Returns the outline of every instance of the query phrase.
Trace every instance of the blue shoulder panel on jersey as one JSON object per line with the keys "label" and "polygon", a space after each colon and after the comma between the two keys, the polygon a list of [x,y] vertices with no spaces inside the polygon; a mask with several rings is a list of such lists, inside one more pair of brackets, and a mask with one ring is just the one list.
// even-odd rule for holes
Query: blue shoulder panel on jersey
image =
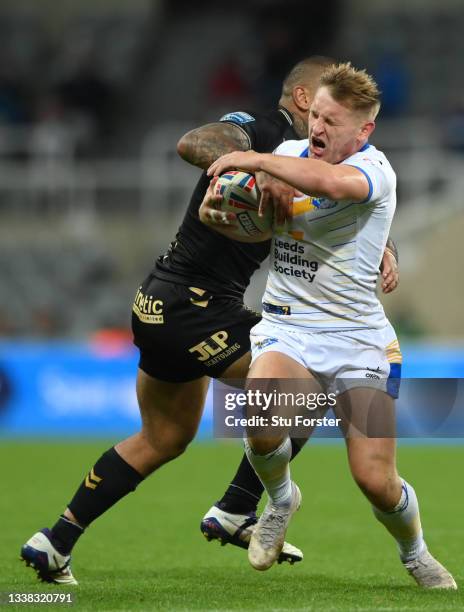
{"label": "blue shoulder panel on jersey", "polygon": [[255,118],[245,112],[240,111],[236,112],[229,113],[221,117],[220,119],[221,123],[223,121],[231,122],[239,124],[249,123],[255,121]]}
{"label": "blue shoulder panel on jersey", "polygon": [[369,189],[367,198],[361,202],[359,203],[364,204],[369,202],[372,196],[373,192],[373,186],[372,181],[370,177],[366,171],[362,168],[354,164],[346,164],[357,169],[363,174],[364,174],[368,182]]}

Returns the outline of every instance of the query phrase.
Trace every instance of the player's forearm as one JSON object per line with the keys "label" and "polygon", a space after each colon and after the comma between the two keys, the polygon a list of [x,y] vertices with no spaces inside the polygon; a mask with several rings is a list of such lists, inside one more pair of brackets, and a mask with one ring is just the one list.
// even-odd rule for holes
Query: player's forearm
{"label": "player's forearm", "polygon": [[331,197],[339,194],[335,192],[334,185],[337,179],[336,173],[333,165],[327,163],[319,160],[313,160],[305,158],[296,158],[278,155],[266,154],[260,155],[259,169],[266,172],[290,185],[300,191],[315,196],[322,196]]}
{"label": "player's forearm", "polygon": [[223,123],[212,123],[193,130],[184,135],[179,141],[177,145],[177,152],[184,160],[191,164],[204,169],[208,168],[212,163],[222,155],[236,150],[245,151],[250,148],[250,143],[246,134],[239,128],[231,124]]}
{"label": "player's forearm", "polygon": [[209,228],[218,233],[231,240],[244,243],[257,243],[264,242],[271,239],[273,234],[272,230],[258,234],[253,236],[249,236],[242,234],[238,231],[234,233],[234,229],[227,226],[222,226],[217,224],[205,223]]}

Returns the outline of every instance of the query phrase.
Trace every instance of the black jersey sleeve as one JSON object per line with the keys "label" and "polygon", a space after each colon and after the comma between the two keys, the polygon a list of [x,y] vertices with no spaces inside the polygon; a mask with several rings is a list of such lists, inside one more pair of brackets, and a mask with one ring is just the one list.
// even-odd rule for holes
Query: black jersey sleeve
{"label": "black jersey sleeve", "polygon": [[251,149],[260,152],[272,152],[276,145],[276,141],[280,143],[282,131],[282,124],[286,122],[285,117],[277,115],[277,111],[268,114],[254,113],[246,111],[236,111],[227,114],[220,118],[219,122],[225,122],[233,124],[243,131],[247,135]]}
{"label": "black jersey sleeve", "polygon": [[[253,273],[269,254],[270,241],[255,243],[244,243],[226,238],[200,222],[198,215],[198,211],[210,181],[210,177],[203,173],[193,193],[183,221],[171,249],[157,260],[153,272],[158,278],[181,284],[202,288],[218,295],[232,296],[241,299]],[[229,113],[220,120],[236,126],[246,134],[250,141],[250,147],[259,152],[272,152],[282,141],[298,139],[293,127],[292,116],[284,109],[275,109],[265,114],[240,111]]]}

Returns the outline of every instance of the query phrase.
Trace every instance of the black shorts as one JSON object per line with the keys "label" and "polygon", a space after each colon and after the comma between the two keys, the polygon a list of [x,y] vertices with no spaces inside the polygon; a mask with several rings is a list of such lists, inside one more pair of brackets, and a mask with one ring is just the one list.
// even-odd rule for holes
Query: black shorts
{"label": "black shorts", "polygon": [[259,314],[249,309],[238,299],[213,295],[209,292],[197,287],[189,287],[162,280],[150,275],[139,288],[135,297],[132,314],[132,327],[135,345],[140,349],[139,367],[148,375],[167,382],[186,382],[206,375],[216,379],[233,363],[250,350],[250,329],[262,319]]}

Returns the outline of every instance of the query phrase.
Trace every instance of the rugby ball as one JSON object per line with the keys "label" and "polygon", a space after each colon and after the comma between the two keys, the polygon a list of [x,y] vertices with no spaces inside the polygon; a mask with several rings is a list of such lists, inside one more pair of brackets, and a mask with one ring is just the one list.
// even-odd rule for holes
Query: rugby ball
{"label": "rugby ball", "polygon": [[258,216],[258,211],[260,199],[260,194],[256,184],[256,180],[253,175],[240,171],[228,171],[220,176],[215,185],[214,191],[215,195],[220,195],[223,199],[218,209],[228,212],[234,212],[237,218],[237,228],[233,231],[238,237],[247,238],[251,241],[258,240],[273,227],[273,210],[271,206],[268,207],[263,217]]}

